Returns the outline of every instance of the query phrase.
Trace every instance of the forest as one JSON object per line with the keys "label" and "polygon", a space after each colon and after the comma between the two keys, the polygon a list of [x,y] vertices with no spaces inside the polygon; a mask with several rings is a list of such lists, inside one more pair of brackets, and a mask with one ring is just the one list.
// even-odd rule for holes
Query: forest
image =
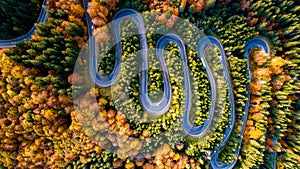
{"label": "forest", "polygon": [[1,0],[0,3],[0,21],[1,19],[0,28],[1,32],[0,35],[0,39],[11,39],[23,35],[29,31],[33,26],[39,15],[42,5],[42,1],[40,0]]}
{"label": "forest", "polygon": [[[300,89],[299,77],[300,55],[300,2],[291,0],[128,0],[47,0],[47,6],[43,6],[41,0],[0,0],[0,41],[16,38],[26,34],[33,26],[37,28],[31,38],[14,44],[13,48],[0,48],[0,168],[68,168],[114,168],[139,169],[174,168],[201,169],[216,168],[211,161],[215,161],[227,168],[244,169],[293,169],[300,168]],[[89,66],[91,51],[91,39],[95,39],[97,50],[97,73],[102,76],[109,76],[115,69],[117,47],[114,43],[114,33],[111,28],[114,17],[123,9],[132,9],[140,13],[146,29],[145,38],[148,48],[148,91],[150,100],[159,101],[164,90],[165,78],[155,48],[164,34],[173,33],[179,36],[185,42],[186,62],[183,61],[179,45],[171,42],[164,47],[164,63],[169,76],[172,94],[169,109],[162,115],[154,117],[145,111],[140,99],[140,55],[143,43],[138,32],[140,28],[133,22],[128,19],[120,23],[120,46],[122,63],[116,84],[106,87],[96,86],[89,77]],[[210,68],[216,81],[217,95],[216,106],[219,116],[214,122],[215,129],[204,138],[191,137],[182,131],[182,121],[184,117],[186,96],[184,67],[188,67],[188,72],[192,94],[190,123],[196,126],[203,126],[210,115],[211,104],[213,105],[211,80],[206,69]],[[213,36],[221,42],[224,51],[212,46],[206,47],[204,55],[209,64],[205,65],[197,50],[198,41],[205,36]],[[252,39],[264,39],[268,44],[271,51],[267,52],[257,46],[246,52],[247,43]],[[46,9],[48,20],[43,23],[35,24],[42,8]],[[224,53],[230,79],[225,78],[221,53]],[[229,125],[233,126],[227,140],[227,133]],[[234,114],[234,122],[230,117]],[[89,18],[93,26],[89,25]]]}

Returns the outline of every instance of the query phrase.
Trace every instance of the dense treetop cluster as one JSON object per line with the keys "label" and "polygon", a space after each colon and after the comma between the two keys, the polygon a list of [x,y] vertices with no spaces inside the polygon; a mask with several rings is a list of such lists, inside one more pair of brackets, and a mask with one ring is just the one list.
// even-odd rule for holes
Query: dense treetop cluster
{"label": "dense treetop cluster", "polygon": [[41,0],[1,0],[0,3],[0,31],[1,29],[0,35],[0,39],[11,39],[25,34],[32,28],[38,17],[42,6],[43,1]]}

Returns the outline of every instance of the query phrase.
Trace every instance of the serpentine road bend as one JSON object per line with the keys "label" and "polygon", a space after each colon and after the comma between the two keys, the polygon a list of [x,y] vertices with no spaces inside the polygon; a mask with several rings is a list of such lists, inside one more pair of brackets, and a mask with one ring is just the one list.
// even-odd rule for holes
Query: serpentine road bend
{"label": "serpentine road bend", "polygon": [[[24,35],[14,39],[4,40],[0,40],[0,48],[13,47],[15,47],[14,43],[17,42],[24,42],[25,39],[31,39],[31,36],[35,33],[33,32],[37,29],[36,28],[34,25],[29,32]],[[44,7],[42,7],[41,11],[37,20],[36,23],[40,23],[48,21],[47,20],[48,16]],[[43,1],[43,6],[47,6],[47,4],[46,0]]]}
{"label": "serpentine road bend", "polygon": [[[245,55],[244,56],[247,60],[248,73],[249,75],[248,80],[251,81],[252,73],[250,68],[249,57],[249,53],[250,53],[252,49],[257,48],[263,51],[269,55],[270,55],[270,48],[267,42],[264,40],[260,38],[254,38],[246,43],[245,51]],[[249,107],[250,105],[250,93],[248,92],[248,100],[245,108],[246,114],[244,118],[244,124],[245,124],[246,119],[247,121]],[[276,159],[277,153],[275,150],[273,154],[274,157],[272,163],[273,169],[276,169]],[[274,135],[272,139],[273,143],[276,144],[277,144],[277,137]],[[244,132],[245,126],[246,125],[243,125],[242,131]],[[248,91],[249,89],[249,86],[247,86]]]}
{"label": "serpentine road bend", "polygon": [[[191,106],[191,97],[190,80],[188,74],[188,70],[184,43],[181,38],[174,34],[166,34],[160,38],[156,46],[156,56],[159,61],[162,68],[164,82],[164,95],[160,102],[152,103],[148,96],[147,83],[148,58],[147,60],[148,49],[142,17],[135,11],[130,9],[123,9],[116,14],[113,21],[113,26],[114,38],[116,42],[116,60],[114,69],[110,75],[104,77],[99,74],[96,67],[97,60],[95,46],[94,44],[95,40],[91,32],[94,27],[89,16],[87,15],[88,28],[90,37],[89,45],[90,59],[90,75],[96,84],[102,87],[108,87],[114,84],[120,72],[121,60],[122,52],[120,44],[120,32],[121,22],[126,18],[130,19],[137,25],[138,29],[142,54],[141,77],[140,82],[142,87],[140,89],[140,97],[143,107],[150,113],[156,115],[164,114],[170,108],[171,88],[168,73],[163,57],[164,53],[164,48],[168,43],[172,42],[178,45],[183,63],[184,82],[186,94],[185,109],[182,127],[187,134],[192,137],[203,137],[209,129],[215,114],[215,107],[221,105],[216,105],[217,93],[215,79],[211,70],[205,58],[204,54],[205,48],[211,45],[218,47],[221,56],[220,60],[224,71],[223,73],[226,78],[230,100],[231,110],[229,126],[226,129],[224,137],[220,146],[216,148],[212,155],[211,166],[214,169],[232,169],[238,160],[235,160],[231,163],[226,164],[218,161],[218,156],[221,150],[226,144],[232,131],[235,119],[235,111],[234,100],[229,72],[226,59],[223,48],[219,40],[210,36],[203,38],[198,42],[198,54],[205,68],[210,81],[211,93],[211,105],[208,118],[202,126],[193,126],[188,119]],[[254,48],[258,48],[270,55],[270,50],[268,44],[264,39],[256,38],[247,42],[245,47],[246,51],[244,56],[247,60],[248,75],[248,80],[251,81],[251,73],[249,63],[249,52]],[[243,135],[247,118],[250,101],[250,94],[248,91],[248,100],[245,106],[245,114],[242,119],[243,123],[241,133],[241,137],[239,141],[239,148],[234,152],[237,158],[239,154]],[[249,84],[246,89],[249,91]]]}
{"label": "serpentine road bend", "polygon": [[[228,126],[225,131],[224,136],[220,145],[220,146],[215,149],[212,155],[212,159],[210,163],[212,168],[215,169],[227,169],[232,168],[235,164],[235,162],[231,164],[226,164],[218,161],[218,156],[221,150],[226,144],[230,137],[235,121],[235,113],[234,96],[233,94],[231,80],[228,67],[227,62],[224,51],[222,45],[219,40],[214,37],[208,37],[207,39],[203,39],[201,43],[200,41],[197,49],[203,52],[206,46],[205,45],[211,44],[217,47],[218,48],[221,55],[221,62],[224,69],[223,75],[224,74],[225,75],[229,93],[231,110],[230,119]],[[200,57],[204,57],[204,53],[200,53]]]}
{"label": "serpentine road bend", "polygon": [[[234,122],[235,112],[234,100],[228,68],[223,48],[219,40],[212,36],[208,36],[201,39],[198,43],[198,54],[204,66],[210,82],[211,94],[210,96],[211,100],[211,104],[208,117],[208,121],[207,119],[202,126],[195,126],[191,125],[189,120],[188,120],[190,111],[185,112],[183,120],[183,130],[189,134],[190,136],[199,138],[204,137],[210,132],[213,132],[209,129],[214,128],[212,122],[213,121],[218,121],[219,116],[218,116],[221,110],[217,108],[222,108],[224,103],[216,101],[220,98],[217,93],[225,93],[229,92],[231,106],[230,123],[226,130],[224,141],[226,142],[230,134],[233,127]],[[205,54],[205,49],[210,46],[216,46],[221,54],[220,62],[222,66],[222,73],[224,74],[218,76],[225,76],[227,84],[227,88],[217,88],[215,77],[213,76],[214,72],[212,72],[206,59]],[[221,79],[216,79],[219,80]]]}
{"label": "serpentine road bend", "polygon": [[[177,35],[169,34],[161,37],[158,42],[156,48],[156,54],[162,68],[164,83],[164,93],[162,99],[158,102],[154,103],[149,99],[147,86],[148,80],[148,49],[143,19],[136,11],[129,9],[123,9],[116,14],[113,20],[112,25],[114,39],[116,43],[116,59],[114,69],[110,75],[104,77],[99,74],[97,70],[97,61],[95,45],[95,40],[93,36],[89,46],[90,58],[89,62],[90,70],[90,75],[95,84],[102,87],[108,87],[114,84],[120,72],[121,61],[122,57],[122,52],[120,44],[120,32],[121,22],[125,19],[131,19],[138,27],[141,49],[141,64],[140,68],[141,72],[140,83],[140,100],[145,110],[154,115],[161,115],[169,110],[171,98],[171,87],[168,72],[163,60],[163,49],[168,43],[172,42],[178,45],[183,63],[184,82],[184,86],[186,94],[184,118],[182,128],[190,136],[199,138],[206,134],[210,127],[214,114],[216,95],[216,85],[211,71],[204,57],[200,57],[207,70],[211,82],[212,104],[209,115],[209,119],[201,126],[195,126],[191,125],[188,119],[191,107],[191,90],[185,49],[184,42]],[[208,38],[216,41],[218,40],[211,37]]]}
{"label": "serpentine road bend", "polygon": [[[218,47],[221,55],[221,61],[228,88],[230,99],[231,108],[230,121],[221,144],[213,153],[211,163],[211,167],[214,169],[232,169],[236,163],[236,159],[234,162],[228,164],[220,163],[218,160],[218,154],[229,138],[235,121],[235,111],[233,93],[227,64],[222,45],[216,38],[210,36],[202,39],[198,42],[198,54],[205,68],[210,81],[211,93],[211,105],[208,118],[202,126],[193,126],[188,119],[190,111],[191,101],[191,97],[190,80],[188,74],[188,70],[184,42],[176,34],[167,34],[160,38],[156,47],[156,56],[159,61],[162,68],[164,83],[164,94],[162,99],[158,102],[153,103],[148,96],[147,82],[148,72],[148,48],[145,33],[145,29],[142,17],[135,11],[130,9],[124,9],[120,11],[115,15],[113,25],[114,38],[116,42],[116,60],[113,72],[109,76],[104,77],[99,74],[97,70],[97,59],[95,42],[95,38],[92,34],[94,26],[90,17],[87,12],[88,3],[87,0],[83,0],[83,4],[86,14],[89,37],[89,65],[90,75],[96,84],[102,87],[108,87],[115,83],[120,72],[121,61],[122,52],[120,44],[120,30],[121,22],[126,18],[130,19],[138,26],[142,55],[140,99],[145,110],[154,115],[162,115],[169,109],[172,94],[168,72],[163,58],[164,54],[164,47],[171,42],[177,44],[180,51],[182,60],[184,64],[183,69],[185,80],[184,84],[187,95],[185,102],[185,109],[182,128],[189,135],[193,137],[203,137],[208,130],[212,121],[215,111],[217,94],[215,80],[204,55],[204,51],[207,46],[212,45]],[[248,80],[251,81],[251,72],[249,64],[249,52],[254,48],[258,48],[270,55],[270,50],[268,44],[264,39],[256,38],[247,42],[245,49],[245,58],[247,59],[248,75],[249,73]],[[10,47],[14,47],[14,42],[22,42],[26,39],[30,39],[37,27],[33,27],[27,34],[11,40],[0,40],[0,48]],[[243,135],[247,118],[250,101],[250,94],[248,91],[248,100],[245,107],[245,114],[243,118],[243,124],[241,132],[241,136]],[[47,13],[43,7],[36,23],[46,22],[47,18]],[[235,151],[236,158],[239,154],[242,138],[242,136],[239,141],[239,148]],[[276,160],[273,163],[273,167],[276,168]],[[45,0],[44,0],[43,5],[47,5]],[[249,91],[249,84],[246,89]],[[276,141],[277,137],[274,137],[274,141]],[[276,159],[276,151],[274,155]]]}
{"label": "serpentine road bend", "polygon": [[[243,136],[245,130],[249,107],[250,103],[250,100],[249,83],[247,87],[248,95],[248,99],[246,103],[244,111],[245,111],[245,114],[242,119],[243,123],[242,129],[240,133],[241,137],[239,141],[239,148],[236,149],[235,154],[236,158],[232,163],[228,163],[226,164],[218,162],[217,157],[218,153],[215,153],[213,154],[211,164],[212,168],[217,169],[230,169],[234,167],[237,161],[237,158],[239,154]],[[265,53],[270,54],[270,49],[268,43],[264,40],[260,38],[254,38],[246,43],[245,48],[245,52],[244,56],[247,60],[248,76],[248,81],[251,82],[251,77],[252,77],[249,60],[249,53],[250,53],[252,49],[257,48],[264,51]],[[215,149],[219,151],[220,151],[220,147],[223,146],[223,142],[219,148]],[[228,135],[227,137],[225,134],[225,138],[228,137],[227,139],[229,139]]]}
{"label": "serpentine road bend", "polygon": [[[216,105],[215,101],[217,98],[217,93],[215,80],[212,72],[204,56],[204,50],[210,45],[217,46],[221,54],[221,63],[224,70],[223,74],[226,78],[231,104],[231,108],[230,123],[226,130],[225,137],[221,146],[214,153],[216,158],[220,150],[226,143],[229,137],[233,127],[235,114],[233,93],[227,64],[222,45],[215,37],[206,37],[200,40],[198,44],[199,55],[208,75],[210,82],[212,103],[209,113],[209,117],[202,126],[193,126],[188,119],[191,107],[191,93],[190,82],[187,63],[185,46],[181,38],[174,34],[166,34],[159,39],[156,46],[156,56],[159,61],[162,68],[164,83],[164,94],[162,100],[156,103],[152,103],[148,97],[147,84],[148,58],[147,60],[148,51],[147,40],[146,40],[144,24],[142,17],[136,11],[129,9],[123,9],[116,14],[112,22],[113,36],[116,43],[116,59],[114,69],[110,75],[104,77],[99,74],[97,70],[97,58],[95,46],[95,38],[92,36],[89,41],[89,57],[90,75],[95,84],[102,87],[108,87],[114,84],[120,72],[121,60],[122,52],[120,44],[120,32],[121,22],[125,19],[131,19],[138,27],[142,55],[141,70],[141,77],[140,81],[141,85],[140,92],[140,97],[143,107],[150,113],[156,115],[164,114],[170,108],[171,92],[171,88],[167,69],[165,65],[163,57],[164,53],[164,47],[171,42],[177,44],[180,52],[183,63],[184,82],[186,94],[185,105],[185,109],[182,127],[185,132],[190,136],[199,138],[205,136],[209,130],[211,124],[215,113],[215,107],[220,105]],[[220,166],[215,164],[219,164],[215,158],[211,163],[213,168],[217,168]],[[92,31],[92,25],[87,25],[89,26],[88,30]],[[90,17],[87,16],[88,23],[90,23]],[[91,32],[88,35],[92,35]]]}
{"label": "serpentine road bend", "polygon": [[[97,68],[97,60],[96,49],[95,44],[91,43],[89,46],[90,58],[89,64],[90,70],[90,76],[98,86],[103,87],[109,87],[115,83],[120,73],[121,64],[122,60],[121,37],[120,38],[121,30],[121,24],[124,19],[129,19],[135,23],[138,28],[138,32],[140,40],[141,52],[141,63],[140,70],[141,74],[140,83],[140,99],[143,106],[145,110],[154,115],[161,115],[168,111],[170,106],[171,100],[171,86],[167,69],[162,59],[158,58],[162,67],[164,82],[164,91],[162,99],[158,102],[152,102],[148,95],[148,48],[145,31],[144,24],[142,17],[135,11],[130,9],[126,9],[118,12],[114,17],[112,24],[112,30],[114,39],[116,43],[116,59],[114,68],[111,74],[107,76],[102,76],[98,73]],[[94,36],[92,41],[95,42]]]}

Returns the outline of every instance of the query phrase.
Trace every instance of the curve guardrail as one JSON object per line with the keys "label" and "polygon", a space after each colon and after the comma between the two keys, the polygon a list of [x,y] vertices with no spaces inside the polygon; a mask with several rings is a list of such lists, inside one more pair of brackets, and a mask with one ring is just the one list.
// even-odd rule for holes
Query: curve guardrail
{"label": "curve guardrail", "polygon": [[[0,40],[0,48],[13,47],[15,47],[14,43],[19,42],[24,42],[25,39],[31,39],[31,36],[35,33],[33,32],[37,29],[36,28],[34,25],[29,32],[24,35],[13,39],[5,40]],[[36,23],[39,23],[46,22],[48,17],[46,11],[44,7],[42,7],[41,11],[37,20]],[[43,6],[47,6],[47,4],[46,0],[43,1]]]}

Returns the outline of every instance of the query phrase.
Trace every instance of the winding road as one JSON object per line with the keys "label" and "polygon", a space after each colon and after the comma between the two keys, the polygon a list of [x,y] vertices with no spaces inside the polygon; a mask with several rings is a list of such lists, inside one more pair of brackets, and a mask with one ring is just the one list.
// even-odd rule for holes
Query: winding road
{"label": "winding road", "polygon": [[[121,24],[124,19],[129,19],[137,25],[138,29],[138,35],[140,39],[141,53],[141,64],[140,69],[141,73],[140,82],[140,96],[141,102],[145,110],[154,115],[161,115],[169,110],[172,92],[168,72],[164,60],[164,49],[167,44],[171,42],[178,45],[183,64],[184,86],[186,94],[184,114],[182,128],[189,136],[199,138],[204,136],[208,132],[215,114],[220,112],[215,112],[215,107],[219,107],[223,105],[217,105],[215,101],[217,100],[217,92],[215,79],[204,55],[205,47],[212,46],[217,46],[221,54],[220,61],[224,70],[223,75],[225,76],[228,88],[220,90],[226,90],[229,92],[231,108],[230,123],[226,130],[224,140],[223,138],[222,143],[213,153],[213,160],[211,160],[211,166],[214,168],[231,168],[226,164],[222,164],[217,161],[217,157],[221,149],[227,142],[232,131],[235,119],[235,108],[231,82],[225,55],[223,48],[219,40],[211,36],[201,39],[198,43],[198,53],[209,77],[211,90],[211,100],[212,100],[208,118],[202,126],[194,126],[190,123],[189,118],[191,106],[191,100],[192,96],[187,62],[185,45],[181,38],[174,34],[166,34],[159,39],[156,45],[156,56],[160,63],[162,69],[164,81],[164,93],[162,99],[158,102],[153,103],[148,96],[148,47],[145,33],[146,33],[142,17],[136,11],[129,9],[123,9],[115,15],[112,23],[113,35],[116,45],[116,59],[113,71],[107,76],[102,76],[98,73],[97,66],[97,60],[95,40],[94,36],[91,35],[94,27],[92,24],[88,24],[89,35],[91,36],[89,42],[89,70],[91,78],[95,84],[101,87],[109,87],[115,83],[120,73],[120,69],[122,62],[122,51],[120,42],[121,40],[120,34],[121,30],[120,31]],[[91,23],[91,19],[87,13],[87,23]],[[86,11],[88,5],[86,0],[84,6]]]}
{"label": "winding road", "polygon": [[[270,49],[268,43],[264,40],[259,38],[255,38],[253,39],[248,41],[245,46],[245,52],[244,56],[247,60],[248,75],[248,79],[247,79],[250,83],[252,75],[250,67],[249,58],[249,54],[253,48],[258,48],[261,50],[262,50],[269,55],[270,53]],[[237,161],[237,157],[233,162],[227,164],[219,162],[217,159],[217,157],[218,153],[214,153],[212,157],[211,164],[212,168],[217,169],[230,169],[234,167]],[[247,118],[248,116],[248,112],[250,104],[250,100],[249,83],[247,87],[248,95],[248,99],[246,103],[244,111],[245,111],[245,114],[242,119],[243,123],[241,133],[240,131],[240,135],[243,136],[245,130]],[[238,157],[240,150],[240,149],[242,142],[242,137],[241,137],[239,141],[239,147],[235,152],[235,156]],[[221,149],[224,145],[222,144],[225,142],[222,142],[221,146],[215,150],[221,151],[220,150],[220,147]],[[226,135],[225,133],[225,137],[223,140],[229,139],[229,135]]]}
{"label": "winding road", "polygon": [[[156,46],[156,56],[160,63],[162,69],[164,81],[164,94],[162,99],[158,102],[154,103],[149,100],[147,86],[148,78],[148,61],[147,56],[148,49],[143,19],[138,13],[130,9],[123,9],[116,14],[112,23],[113,35],[116,42],[116,60],[114,69],[110,75],[104,77],[99,74],[97,70],[97,58],[95,54],[96,50],[94,45],[89,45],[90,57],[90,74],[95,83],[96,84],[102,87],[108,87],[114,84],[120,72],[121,60],[122,52],[120,44],[120,32],[121,22],[125,19],[131,19],[138,27],[142,55],[140,87],[140,96],[141,102],[145,110],[154,115],[162,115],[169,109],[171,96],[172,94],[168,72],[163,58],[164,52],[164,47],[171,42],[177,44],[180,51],[183,64],[184,82],[184,86],[186,94],[184,115],[183,119],[182,128],[189,136],[198,138],[203,137],[208,132],[214,117],[217,112],[215,112],[215,107],[221,106],[216,104],[217,94],[215,78],[213,77],[213,73],[209,67],[204,55],[205,48],[212,45],[217,47],[221,55],[220,60],[224,69],[223,73],[226,78],[230,100],[231,108],[230,121],[228,126],[226,129],[221,145],[215,149],[212,155],[211,166],[214,169],[230,169],[234,167],[237,161],[237,157],[232,163],[223,163],[218,160],[218,156],[221,150],[226,144],[230,137],[235,121],[235,112],[234,99],[228,66],[227,63],[223,48],[219,40],[210,36],[203,38],[198,42],[198,54],[205,68],[210,81],[211,95],[211,106],[209,112],[208,118],[202,126],[194,126],[189,122],[189,117],[191,106],[191,100],[192,96],[189,76],[184,43],[180,37],[174,34],[166,34],[160,38]],[[270,55],[270,50],[268,44],[265,40],[259,38],[255,38],[246,43],[244,56],[247,60],[248,74],[248,80],[251,81],[251,74],[248,54],[254,48],[258,48]],[[242,141],[242,137],[245,130],[246,122],[248,115],[248,111],[250,103],[250,92],[248,92],[248,100],[245,107],[245,114],[242,119],[243,123],[241,133],[241,137],[239,141],[239,147],[235,151],[235,156],[238,157]],[[91,44],[96,41],[92,36],[90,43]],[[91,21],[89,16],[87,16],[88,22],[89,24]],[[93,26],[89,25],[89,29],[91,32]],[[247,91],[249,91],[249,84],[247,87]]]}
{"label": "winding road", "polygon": [[[231,85],[228,70],[224,53],[220,42],[215,37],[207,37],[200,40],[198,45],[201,59],[206,68],[211,84],[211,96],[212,104],[210,109],[208,118],[202,126],[194,126],[189,122],[189,117],[191,110],[191,101],[192,97],[189,74],[189,69],[187,65],[186,50],[183,40],[175,34],[166,34],[159,39],[156,45],[156,56],[160,63],[162,70],[164,81],[164,93],[162,99],[158,102],[152,102],[148,95],[148,48],[145,29],[143,19],[136,11],[129,9],[124,9],[115,14],[112,24],[112,29],[113,35],[116,45],[116,59],[113,71],[107,76],[101,76],[97,70],[97,61],[96,48],[94,43],[96,38],[90,36],[89,49],[90,54],[89,58],[90,75],[95,84],[101,87],[109,87],[115,83],[120,73],[120,69],[122,61],[122,51],[120,42],[121,40],[120,33],[121,35],[121,24],[124,19],[129,19],[137,25],[138,29],[138,35],[140,39],[141,53],[141,63],[140,70],[141,74],[140,79],[140,97],[141,103],[145,110],[153,115],[161,115],[167,112],[170,106],[172,91],[168,72],[163,58],[164,56],[164,49],[167,44],[171,42],[178,45],[183,64],[184,86],[186,94],[185,101],[185,109],[182,128],[190,137],[202,137],[208,132],[215,114],[215,106],[223,106],[221,105],[216,105],[215,101],[217,98],[217,93],[215,80],[207,62],[204,56],[204,50],[209,45],[216,45],[220,50],[222,54],[222,65],[224,68],[227,79],[228,87],[228,91],[230,91],[232,113],[231,112],[232,121],[234,121],[234,104],[233,94],[231,90]],[[231,130],[232,126],[230,126]]]}
{"label": "winding road", "polygon": [[[18,42],[22,42],[26,39],[31,39],[31,37],[34,33],[36,29],[36,28],[34,25],[29,32],[24,35],[14,39],[4,40],[0,40],[0,48],[15,47],[14,43]],[[41,11],[37,20],[36,23],[40,23],[48,21],[47,20],[48,16],[46,12],[45,7],[44,9],[42,6]],[[47,4],[46,0],[43,1],[43,6],[47,6]]]}
{"label": "winding road", "polygon": [[[252,49],[257,48],[263,51],[269,55],[270,55],[270,48],[267,42],[264,40],[260,38],[254,38],[246,43],[245,52],[244,56],[247,60],[248,74],[249,74],[248,79],[248,81],[251,81],[252,73],[250,67],[250,62],[249,53],[250,53]],[[248,100],[245,107],[245,111],[246,113],[244,117],[243,116],[244,121],[243,119],[244,124],[243,125],[242,130],[244,133],[245,127],[245,121],[247,120],[249,107],[250,105],[250,92],[249,92],[248,93]],[[275,150],[273,154],[274,157],[272,163],[273,169],[276,169],[276,159],[277,153]],[[272,139],[273,143],[276,144],[277,144],[277,137],[274,135]],[[249,85],[248,84],[247,89],[249,91]],[[240,140],[240,144],[241,146],[241,142]],[[266,133],[265,134],[266,136]]]}
{"label": "winding road", "polygon": [[[226,82],[227,82],[230,99],[231,112],[230,116],[230,120],[228,125],[225,131],[224,136],[220,145],[214,151],[212,155],[212,158],[210,162],[212,168],[215,169],[228,169],[233,168],[236,162],[230,163],[226,164],[218,161],[218,156],[222,149],[226,144],[229,139],[234,126],[235,120],[235,112],[234,97],[232,89],[233,89],[231,82],[231,80],[228,67],[227,62],[224,51],[222,45],[218,39],[214,38],[209,38],[207,43],[211,43],[218,47],[219,51],[221,55],[222,62],[221,62],[224,69],[224,74],[226,77]],[[205,55],[200,53],[200,57]],[[238,156],[238,154],[234,154],[237,156]]]}
{"label": "winding road", "polygon": [[[124,19],[130,19],[136,24],[138,28],[142,55],[141,62],[140,96],[141,102],[145,110],[154,115],[161,115],[169,110],[172,96],[172,93],[170,81],[164,58],[164,49],[167,44],[171,42],[177,44],[180,52],[183,64],[184,86],[186,94],[184,114],[182,128],[190,137],[202,137],[208,132],[215,114],[215,108],[221,105],[216,104],[218,93],[216,86],[216,81],[204,55],[205,47],[212,46],[216,46],[221,54],[220,61],[224,70],[223,75],[225,76],[228,89],[223,89],[228,91],[230,99],[231,111],[229,124],[226,129],[224,137],[220,146],[215,149],[212,155],[211,166],[214,169],[232,169],[238,160],[231,163],[225,164],[218,161],[218,156],[221,150],[226,144],[229,138],[233,128],[235,119],[235,112],[234,99],[228,66],[223,48],[219,40],[213,37],[209,36],[202,39],[198,42],[198,54],[206,70],[206,72],[210,81],[211,95],[211,106],[209,112],[208,118],[202,126],[194,126],[189,122],[189,117],[191,106],[191,101],[192,95],[188,70],[185,46],[183,40],[178,36],[174,34],[167,34],[161,37],[157,43],[156,48],[156,57],[159,61],[162,70],[164,82],[164,91],[162,99],[158,102],[152,102],[148,95],[148,47],[145,33],[146,33],[142,17],[135,11],[130,9],[124,9],[115,14],[113,25],[114,39],[116,42],[116,59],[114,68],[111,74],[107,76],[101,76],[97,70],[97,56],[95,44],[95,38],[92,34],[94,26],[88,13],[86,12],[86,16],[89,36],[89,72],[91,77],[98,86],[105,87],[109,87],[115,83],[120,73],[120,69],[122,61],[122,51],[120,41],[120,30],[121,24]],[[247,42],[245,49],[245,57],[247,60],[248,73],[249,75],[248,80],[251,81],[251,73],[249,65],[249,52],[254,48],[258,48],[269,54],[270,54],[270,50],[266,41],[256,38]],[[14,47],[14,42],[22,42],[26,39],[30,39],[36,29],[35,25],[27,34],[17,38],[9,40],[0,40],[0,48],[10,47]],[[240,134],[243,135],[245,128],[248,115],[248,111],[250,103],[250,94],[248,91],[248,100],[245,107],[245,114],[243,118],[243,126]],[[47,14],[44,8],[42,8],[37,23],[45,22],[47,19]],[[242,140],[242,136],[239,141],[239,147],[235,152],[236,158],[239,154]],[[88,0],[83,0],[83,4],[85,11],[87,11],[88,5]],[[44,0],[43,5],[47,5],[45,0]],[[276,160],[273,166],[276,168]],[[249,91],[249,84],[246,89]],[[278,139],[274,138],[274,142]],[[276,151],[274,154],[276,159]]]}

